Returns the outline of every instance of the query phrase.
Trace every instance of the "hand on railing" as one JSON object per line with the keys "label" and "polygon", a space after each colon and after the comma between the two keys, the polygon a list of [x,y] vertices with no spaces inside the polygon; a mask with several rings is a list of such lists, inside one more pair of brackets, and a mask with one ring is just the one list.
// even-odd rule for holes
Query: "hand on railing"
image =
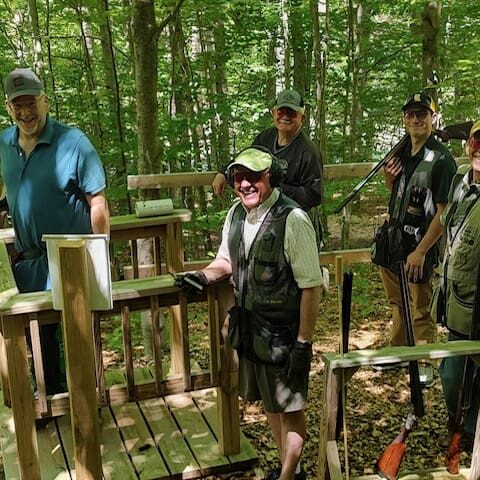
{"label": "hand on railing", "polygon": [[193,293],[199,293],[203,292],[204,288],[209,285],[208,279],[202,271],[196,271],[192,272],[188,272],[183,274],[175,274],[175,282],[176,286],[180,287],[186,293],[192,294]]}

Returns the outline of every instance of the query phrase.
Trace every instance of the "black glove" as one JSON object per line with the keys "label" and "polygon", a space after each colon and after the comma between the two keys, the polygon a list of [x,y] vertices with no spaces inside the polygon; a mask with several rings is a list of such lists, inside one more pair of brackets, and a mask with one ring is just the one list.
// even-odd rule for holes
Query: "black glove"
{"label": "black glove", "polygon": [[290,353],[289,362],[289,366],[287,376],[289,380],[297,377],[306,375],[309,372],[312,358],[312,344],[309,342],[302,343],[297,341],[294,346]]}
{"label": "black glove", "polygon": [[177,274],[175,277],[175,285],[181,288],[187,293],[199,293],[203,292],[204,288],[208,286],[209,282],[205,274],[201,271],[197,271],[193,272],[189,272],[184,274]]}

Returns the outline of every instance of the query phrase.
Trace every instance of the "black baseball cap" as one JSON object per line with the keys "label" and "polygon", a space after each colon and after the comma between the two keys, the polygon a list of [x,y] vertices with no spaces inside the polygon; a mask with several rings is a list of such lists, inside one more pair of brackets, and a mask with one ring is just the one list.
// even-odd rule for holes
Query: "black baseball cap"
{"label": "black baseball cap", "polygon": [[422,106],[428,109],[433,113],[436,111],[435,104],[431,96],[424,92],[417,92],[410,95],[407,99],[405,103],[402,108],[402,111],[405,111],[408,107],[413,106]]}

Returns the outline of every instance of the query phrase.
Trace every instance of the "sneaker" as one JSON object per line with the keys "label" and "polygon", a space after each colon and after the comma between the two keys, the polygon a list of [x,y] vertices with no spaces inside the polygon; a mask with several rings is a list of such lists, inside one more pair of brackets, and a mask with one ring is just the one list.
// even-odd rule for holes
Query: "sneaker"
{"label": "sneaker", "polygon": [[389,363],[372,365],[372,368],[377,371],[383,371],[402,368],[408,367],[408,362],[404,361],[400,361],[402,362]]}
{"label": "sneaker", "polygon": [[420,382],[421,386],[425,388],[429,388],[433,386],[435,382],[435,371],[433,366],[429,364],[421,364],[418,366]]}
{"label": "sneaker", "polygon": [[[281,465],[270,472],[264,480],[276,480],[280,477],[281,471]],[[294,480],[306,480],[306,472],[302,469],[299,474],[295,474]]]}

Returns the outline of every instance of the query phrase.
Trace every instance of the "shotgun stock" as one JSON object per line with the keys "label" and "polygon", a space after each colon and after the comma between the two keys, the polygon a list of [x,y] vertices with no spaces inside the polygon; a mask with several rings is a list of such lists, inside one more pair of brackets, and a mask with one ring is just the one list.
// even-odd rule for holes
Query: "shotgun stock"
{"label": "shotgun stock", "polygon": [[354,188],[350,194],[341,202],[341,204],[334,209],[334,213],[337,214],[350,202],[371,179],[385,164],[388,161],[392,158],[396,156],[405,148],[407,144],[409,139],[409,135],[407,133],[385,156],[370,172],[367,176],[362,179]]}
{"label": "shotgun stock", "polygon": [[[342,293],[342,309],[341,313],[342,325],[341,324],[342,332],[342,341],[341,350],[343,354],[348,353],[349,333],[350,328],[351,312],[352,289],[353,285],[353,272],[345,272],[343,276]],[[338,400],[336,431],[335,438],[339,438],[343,422],[343,404],[342,395],[339,395]]]}
{"label": "shotgun stock", "polygon": [[[418,362],[415,360],[409,362],[409,373],[411,397],[411,403],[414,411],[408,413],[404,424],[400,432],[383,453],[377,462],[376,468],[379,475],[390,480],[397,480],[400,468],[406,449],[406,440],[411,431],[414,429],[419,420],[424,414],[424,405],[418,367]],[[407,279],[405,271],[404,262],[399,263],[399,276],[402,301],[404,309],[404,317],[407,341],[408,346],[415,346]]]}
{"label": "shotgun stock", "polygon": [[[445,461],[448,473],[455,475],[459,473],[460,457],[462,450],[462,438],[464,427],[464,421],[471,404],[473,384],[473,378],[475,371],[475,365],[470,356],[466,356],[462,376],[462,380],[459,392],[454,427],[450,440],[446,455]],[[476,286],[472,311],[472,315],[469,339],[474,340],[480,339],[480,267],[477,272]]]}

